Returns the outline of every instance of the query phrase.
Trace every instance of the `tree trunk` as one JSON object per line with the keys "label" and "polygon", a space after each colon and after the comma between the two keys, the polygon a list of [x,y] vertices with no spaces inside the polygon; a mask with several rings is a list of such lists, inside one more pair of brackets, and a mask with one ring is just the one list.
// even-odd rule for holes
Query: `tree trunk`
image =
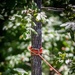
{"label": "tree trunk", "polygon": [[[40,22],[35,22],[36,24],[36,26],[32,26],[32,28],[38,33],[36,34],[32,32],[31,31],[31,36],[32,48],[35,48],[40,49],[42,45],[41,38],[42,33],[41,32],[41,27],[42,27]],[[40,57],[36,55],[32,55],[31,58],[31,63],[32,71],[31,75],[42,75],[42,71],[41,62],[41,58]],[[43,0],[34,0],[37,4],[38,7],[41,11],[41,1]]]}
{"label": "tree trunk", "polygon": [[56,73],[53,71],[49,71],[49,75],[54,75]]}

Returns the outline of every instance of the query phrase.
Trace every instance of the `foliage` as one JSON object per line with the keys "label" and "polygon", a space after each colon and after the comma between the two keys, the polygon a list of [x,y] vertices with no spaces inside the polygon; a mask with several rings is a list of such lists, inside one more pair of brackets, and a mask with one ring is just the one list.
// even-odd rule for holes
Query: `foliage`
{"label": "foliage", "polygon": [[[71,62],[75,59],[73,58],[74,56],[74,44],[71,40],[71,38],[68,33],[64,33],[64,34],[62,33],[66,30],[62,29],[60,31],[60,26],[59,25],[63,22],[59,22],[59,19],[57,15],[57,17],[53,16],[48,19],[49,20],[45,27],[43,27],[43,46],[45,50],[44,49],[45,52],[43,53],[46,53],[45,58],[54,66],[56,67],[54,68],[58,68],[60,71],[64,70],[64,72],[61,74],[66,75],[68,75],[68,71],[67,73],[68,70],[67,71],[65,70],[68,69],[70,69],[68,67],[70,63],[73,63]],[[61,70],[61,68],[64,66],[62,65],[67,65],[67,67],[66,69],[65,69],[65,68]]]}
{"label": "foliage", "polygon": [[[75,60],[75,51],[74,53],[75,46],[75,42],[72,41],[70,36],[69,33],[65,32],[65,29],[59,26],[64,22],[69,21],[69,20],[66,15],[72,10],[67,11],[68,8],[67,3],[69,6],[70,2],[72,5],[73,1],[72,3],[73,0],[43,0],[42,5],[45,6],[49,6],[60,7],[66,8],[66,11],[62,12],[64,13],[58,13],[46,11],[42,11],[38,13],[39,9],[38,9],[36,4],[32,1],[31,3],[31,0],[20,0],[22,1],[16,0],[11,1],[9,0],[4,0],[0,2],[0,16],[1,28],[2,36],[0,33],[0,44],[1,42],[0,49],[0,59],[1,57],[0,64],[0,74],[3,75],[30,75],[31,66],[30,61],[31,61],[30,57],[30,53],[28,52],[27,48],[30,44],[30,31],[32,31],[36,34],[38,33],[36,32],[31,27],[31,25],[35,26],[36,25],[34,21],[42,22],[42,37],[43,37],[42,41],[44,50],[43,55],[45,59],[49,61],[52,65],[62,73],[62,75],[70,75],[75,74]],[[47,65],[43,63],[43,73],[44,75],[48,73],[49,70]],[[71,19],[75,17],[72,14],[72,18],[69,19]],[[69,17],[71,17],[71,16],[70,14]],[[62,6],[65,5],[65,7]],[[63,15],[65,16],[60,16]],[[65,18],[62,18],[63,17]]]}
{"label": "foliage", "polygon": [[75,23],[73,22],[67,22],[67,23],[60,25],[63,26],[64,26],[67,31],[70,32],[71,37],[74,42],[75,40]]}

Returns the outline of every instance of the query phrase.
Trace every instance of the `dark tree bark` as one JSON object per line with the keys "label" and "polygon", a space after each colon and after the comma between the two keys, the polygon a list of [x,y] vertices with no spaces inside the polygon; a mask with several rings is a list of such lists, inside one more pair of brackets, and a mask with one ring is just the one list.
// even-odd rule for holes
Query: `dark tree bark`
{"label": "dark tree bark", "polygon": [[49,75],[54,75],[56,73],[53,71],[49,71]]}
{"label": "dark tree bark", "polygon": [[[41,27],[42,27],[40,22],[36,22],[35,20],[36,26],[32,26],[32,28],[38,33],[36,34],[32,32],[31,33],[31,37],[32,47],[35,48],[40,49],[42,45],[41,38],[42,33],[41,32]],[[31,61],[32,73],[31,75],[42,75],[42,71],[41,62],[41,58],[40,57],[36,55],[32,55],[31,57]],[[41,11],[41,1],[43,0],[34,0],[37,4],[38,7]]]}

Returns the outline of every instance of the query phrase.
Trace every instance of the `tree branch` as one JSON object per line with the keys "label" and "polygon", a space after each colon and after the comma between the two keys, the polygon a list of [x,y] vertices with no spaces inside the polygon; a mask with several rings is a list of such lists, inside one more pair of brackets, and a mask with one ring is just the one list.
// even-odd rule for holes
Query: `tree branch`
{"label": "tree branch", "polygon": [[61,11],[61,12],[65,10],[64,8],[60,8],[50,7],[40,7],[43,9],[54,11],[58,11],[56,12],[60,11]]}

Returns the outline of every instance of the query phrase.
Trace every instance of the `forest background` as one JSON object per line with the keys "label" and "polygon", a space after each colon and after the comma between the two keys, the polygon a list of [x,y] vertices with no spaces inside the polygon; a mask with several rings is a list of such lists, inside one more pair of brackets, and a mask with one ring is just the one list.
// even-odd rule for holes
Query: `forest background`
{"label": "forest background", "polygon": [[[71,31],[67,32],[65,27],[61,27],[61,24],[68,22],[70,25],[73,21],[74,23],[75,15],[75,1],[73,0],[42,0],[41,12],[38,13],[38,9],[39,10],[33,0],[0,0],[0,75],[30,75],[31,73],[31,55],[27,48],[31,43],[31,37],[30,33],[31,31],[37,34],[31,27],[31,25],[35,26],[35,24],[32,20],[33,18],[37,21],[42,23],[42,40],[43,52],[43,56],[46,60],[50,62],[53,67],[54,67],[62,73],[62,75],[75,75],[75,46],[74,33],[75,31]],[[51,73],[53,73],[52,75],[56,74],[55,73],[50,71],[48,66],[42,61],[42,75],[51,75]],[[69,27],[68,27],[69,29],[71,28]],[[70,34],[71,32],[71,36]],[[75,24],[74,25],[75,27]]]}

